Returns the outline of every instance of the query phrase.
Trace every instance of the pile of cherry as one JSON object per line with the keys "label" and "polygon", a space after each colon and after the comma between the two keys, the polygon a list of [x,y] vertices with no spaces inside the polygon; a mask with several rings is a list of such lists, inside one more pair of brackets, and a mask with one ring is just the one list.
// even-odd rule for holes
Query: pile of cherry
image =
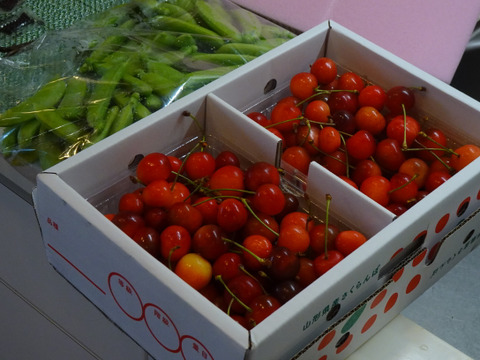
{"label": "pile of cherry", "polygon": [[285,190],[284,171],[268,163],[258,162],[242,167],[236,153],[226,150],[214,156],[205,142],[201,141],[183,159],[159,153],[149,153],[139,162],[132,180],[139,185],[137,189],[121,195],[117,212],[105,215],[145,250],[246,328],[251,329],[360,246],[368,240],[362,233],[336,225],[329,217],[330,202],[335,200],[328,194],[325,200],[325,210],[321,219],[310,210],[315,207],[305,199],[300,199]]}
{"label": "pile of cherry", "polygon": [[462,145],[455,149],[449,148],[449,141],[443,131],[427,121],[415,117],[415,97],[417,92],[427,90],[423,87],[415,88],[396,86],[386,90],[378,85],[367,83],[355,72],[349,71],[339,74],[333,59],[323,57],[315,60],[308,71],[297,73],[290,79],[290,94],[276,103],[269,114],[257,112],[247,114],[250,118],[271,131],[282,139],[284,146],[282,160],[307,175],[310,162],[316,161],[375,201],[399,216],[480,155],[480,148],[472,144]]}

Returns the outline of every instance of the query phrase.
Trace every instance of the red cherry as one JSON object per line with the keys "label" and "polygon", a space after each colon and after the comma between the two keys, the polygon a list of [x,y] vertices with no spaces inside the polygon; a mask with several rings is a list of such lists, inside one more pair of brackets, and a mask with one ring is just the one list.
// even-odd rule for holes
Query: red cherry
{"label": "red cherry", "polygon": [[292,95],[301,100],[306,99],[314,95],[316,89],[318,85],[317,79],[312,73],[306,72],[301,72],[296,74],[291,78],[289,86],[290,91]]}
{"label": "red cherry", "polygon": [[133,240],[138,244],[145,250],[150,254],[155,257],[159,257],[161,253],[160,252],[160,235],[156,229],[150,227],[144,226],[138,229],[133,236]]}
{"label": "red cherry", "polygon": [[214,261],[220,256],[228,251],[229,247],[228,242],[224,240],[224,233],[221,228],[217,225],[212,224],[208,224],[200,227],[194,234],[192,238],[191,246],[193,251],[200,254],[206,259],[210,261]]}
{"label": "red cherry", "polygon": [[236,154],[231,151],[225,150],[224,150],[217,155],[215,159],[216,169],[228,165],[232,165],[238,167],[240,166],[240,161]]}
{"label": "red cherry", "polygon": [[383,88],[377,85],[368,85],[361,90],[358,97],[359,106],[371,106],[375,108],[380,111],[383,109],[387,96]]}
{"label": "red cherry", "polygon": [[249,190],[256,191],[260,185],[268,183],[278,185],[280,184],[280,176],[279,172],[277,168],[271,164],[267,162],[260,161],[252,164],[246,169],[245,174],[245,188]]}
{"label": "red cherry", "polygon": [[354,90],[352,91],[360,92],[365,86],[365,84],[362,78],[357,74],[353,72],[349,71],[344,73],[339,77],[338,82],[338,88],[344,90]]}
{"label": "red cherry", "polygon": [[237,231],[241,229],[245,224],[247,220],[248,216],[248,212],[243,203],[239,200],[235,198],[226,198],[219,204],[217,216],[217,224],[228,233]]}
{"label": "red cherry", "polygon": [[390,201],[395,203],[406,204],[416,198],[418,191],[418,185],[410,175],[403,173],[399,172],[390,177]]}
{"label": "red cherry", "polygon": [[417,137],[421,129],[421,127],[417,120],[410,116],[398,115],[391,119],[386,128],[386,133],[389,138],[395,139],[405,148],[410,146]]}
{"label": "red cherry", "polygon": [[187,229],[181,226],[175,225],[170,225],[163,230],[160,235],[161,253],[162,257],[166,260],[173,262],[177,261],[190,251],[191,245],[191,238],[190,234]]}
{"label": "red cherry", "polygon": [[233,165],[225,165],[216,170],[211,174],[210,179],[208,183],[209,188],[216,191],[219,194],[225,196],[241,196],[242,192],[245,188],[244,181],[244,171],[240,167]]}
{"label": "red cherry", "polygon": [[306,149],[300,146],[294,146],[286,148],[282,155],[282,160],[305,175],[308,174],[308,171],[311,160],[311,156]]}
{"label": "red cherry", "polygon": [[271,295],[264,294],[252,300],[249,304],[250,310],[247,315],[247,322],[251,328],[257,325],[274,312],[279,308],[280,308],[281,304],[276,298]]}
{"label": "red cherry", "polygon": [[265,127],[271,124],[271,120],[265,115],[263,113],[257,112],[251,112],[247,114],[248,117],[260,125],[264,127]]}
{"label": "red cherry", "polygon": [[391,190],[390,185],[390,181],[386,178],[378,175],[369,177],[363,181],[360,187],[360,191],[373,200],[380,204],[380,205],[385,206],[389,203],[390,199],[389,191]]}
{"label": "red cherry", "polygon": [[280,187],[274,184],[264,184],[259,186],[256,191],[251,200],[254,208],[260,212],[269,215],[273,216],[279,214],[283,209],[285,205],[285,199],[284,194]]}
{"label": "red cherry", "polygon": [[170,225],[178,225],[182,226],[189,231],[190,234],[193,234],[199,228],[203,225],[203,220],[202,213],[195,207],[190,204],[183,202],[177,202],[170,207],[168,211],[168,221]]}
{"label": "red cherry", "polygon": [[337,68],[335,62],[331,59],[326,57],[322,57],[315,60],[313,64],[311,65],[310,72],[316,76],[318,83],[323,84],[328,84],[332,82],[336,79],[337,75]]}
{"label": "red cherry", "polygon": [[365,130],[359,130],[346,140],[346,147],[348,155],[357,160],[364,160],[374,155],[376,148],[376,141],[373,135],[369,131]]}
{"label": "red cherry", "polygon": [[216,168],[215,159],[211,153],[203,151],[201,152],[195,152],[189,155],[185,161],[184,165],[184,169],[187,175],[190,179],[195,180],[211,176]]}
{"label": "red cherry", "polygon": [[353,230],[344,230],[337,235],[334,242],[335,243],[335,247],[338,251],[342,253],[343,256],[347,256],[350,254],[367,241],[367,238],[361,233],[357,231]]}
{"label": "red cherry", "polygon": [[387,138],[378,142],[374,156],[376,162],[383,168],[389,171],[393,172],[397,171],[401,165],[406,159],[405,155],[402,149],[401,143],[400,143],[395,139]]}
{"label": "red cherry", "polygon": [[344,259],[343,254],[335,250],[329,251],[327,257],[324,253],[318,256],[314,259],[314,264],[315,270],[318,276],[323,275]]}
{"label": "red cherry", "polygon": [[172,168],[170,162],[168,158],[164,153],[151,153],[142,158],[138,164],[136,171],[136,175],[138,179],[141,183],[146,185],[150,183],[155,180],[166,180],[170,176]]}

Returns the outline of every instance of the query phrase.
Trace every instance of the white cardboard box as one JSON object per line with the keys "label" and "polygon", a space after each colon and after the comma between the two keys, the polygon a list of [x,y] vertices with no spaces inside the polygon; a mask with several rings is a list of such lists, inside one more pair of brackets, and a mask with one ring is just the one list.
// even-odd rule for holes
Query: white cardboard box
{"label": "white cardboard box", "polygon": [[187,109],[206,124],[206,131],[233,149],[239,149],[249,160],[264,160],[278,163],[278,139],[248,119],[241,111],[264,105],[275,96],[275,91],[265,94],[263,89],[272,79],[276,79],[277,89],[282,89],[294,73],[305,70],[316,57],[326,54],[343,67],[354,70],[386,88],[397,84],[427,86],[427,92],[418,99],[418,106],[460,141],[480,142],[479,104],[473,100],[333,22],[326,22],[178,101],[39,175],[34,193],[34,202],[49,261],[62,275],[156,359],[250,359],[254,360],[303,359],[343,359],[368,339],[478,244],[480,188],[480,158],[471,164],[410,210],[397,218],[337,179],[317,164],[311,164],[307,186],[310,197],[321,204],[326,192],[333,195],[332,211],[341,221],[366,233],[370,238],[368,242],[249,332],[180,280],[164,266],[145,252],[105,218],[99,210],[109,205],[107,201],[129,186],[128,165],[135,155],[156,151],[169,151],[197,134],[197,128],[181,113]]}

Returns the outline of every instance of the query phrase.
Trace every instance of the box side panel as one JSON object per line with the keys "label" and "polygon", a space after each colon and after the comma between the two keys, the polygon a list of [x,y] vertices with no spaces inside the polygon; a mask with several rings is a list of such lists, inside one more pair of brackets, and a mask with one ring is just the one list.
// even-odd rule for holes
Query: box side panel
{"label": "box side panel", "polygon": [[345,359],[364,343],[373,336],[413,301],[454,266],[480,243],[480,213],[476,211],[456,228],[442,239],[444,243],[433,262],[429,261],[427,248],[420,249],[414,257],[396,272],[392,279],[337,323],[322,334],[296,355],[294,359],[306,359],[328,357],[328,359],[341,360]]}
{"label": "box side panel", "polygon": [[38,186],[35,195],[36,210],[44,240],[48,259],[52,266],[114,322],[156,359],[172,359],[199,358],[206,359],[243,359],[248,343],[248,332],[236,324],[195,290],[179,280],[176,275],[140,248],[107,220],[54,174],[44,174],[39,176]]}

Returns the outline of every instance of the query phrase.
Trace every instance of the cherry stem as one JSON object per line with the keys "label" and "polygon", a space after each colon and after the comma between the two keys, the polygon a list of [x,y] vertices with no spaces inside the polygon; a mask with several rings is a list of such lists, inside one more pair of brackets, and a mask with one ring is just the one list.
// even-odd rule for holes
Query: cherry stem
{"label": "cherry stem", "polygon": [[238,247],[249,254],[262,264],[268,264],[268,261],[265,259],[260,257],[250,250],[241,244],[235,241],[228,238],[222,237],[222,240],[232,244]]}
{"label": "cherry stem", "polygon": [[408,149],[407,138],[407,132],[406,119],[407,117],[405,105],[402,102],[401,107],[402,105],[403,119],[404,127],[403,132],[404,132],[402,148],[404,150]]}
{"label": "cherry stem", "polygon": [[445,146],[444,146],[431,137],[426,134],[425,132],[421,131],[419,133],[420,137],[421,136],[428,139],[436,144],[441,148],[437,149],[432,149],[424,147],[424,150],[442,150],[453,155],[459,156],[454,150]]}
{"label": "cherry stem", "polygon": [[314,88],[314,93],[310,96],[298,102],[296,106],[300,106],[314,98],[320,95],[329,94],[336,92],[351,92],[357,94],[358,92],[359,91],[355,90],[335,89],[329,90],[322,89],[319,87]]}
{"label": "cherry stem", "polygon": [[390,194],[394,192],[403,188],[415,180],[418,176],[418,174],[414,174],[407,182],[394,189],[392,189],[387,193]]}
{"label": "cherry stem", "polygon": [[173,254],[173,252],[180,248],[180,246],[176,245],[178,246],[175,246],[171,249],[170,249],[167,260],[168,268],[171,270],[173,270],[171,258]]}
{"label": "cherry stem", "polygon": [[226,290],[232,297],[234,299],[249,312],[253,311],[252,310],[249,306],[242,302],[230,289],[224,281],[221,275],[218,275],[214,278],[218,281],[223,285]]}
{"label": "cherry stem", "polygon": [[324,259],[328,259],[328,234],[329,218],[330,202],[331,204],[332,197],[329,193],[325,195],[326,201],[326,207],[325,222],[324,241]]}
{"label": "cherry stem", "polygon": [[300,116],[295,118],[285,120],[283,121],[272,124],[271,124],[264,126],[267,130],[269,128],[276,127],[278,125],[290,122],[299,120],[303,120],[304,118],[304,116]]}
{"label": "cherry stem", "polygon": [[279,236],[279,233],[274,230],[270,227],[261,219],[258,216],[255,212],[250,206],[245,198],[239,198],[239,199],[244,205],[254,218],[258,221],[264,226],[277,237]]}

